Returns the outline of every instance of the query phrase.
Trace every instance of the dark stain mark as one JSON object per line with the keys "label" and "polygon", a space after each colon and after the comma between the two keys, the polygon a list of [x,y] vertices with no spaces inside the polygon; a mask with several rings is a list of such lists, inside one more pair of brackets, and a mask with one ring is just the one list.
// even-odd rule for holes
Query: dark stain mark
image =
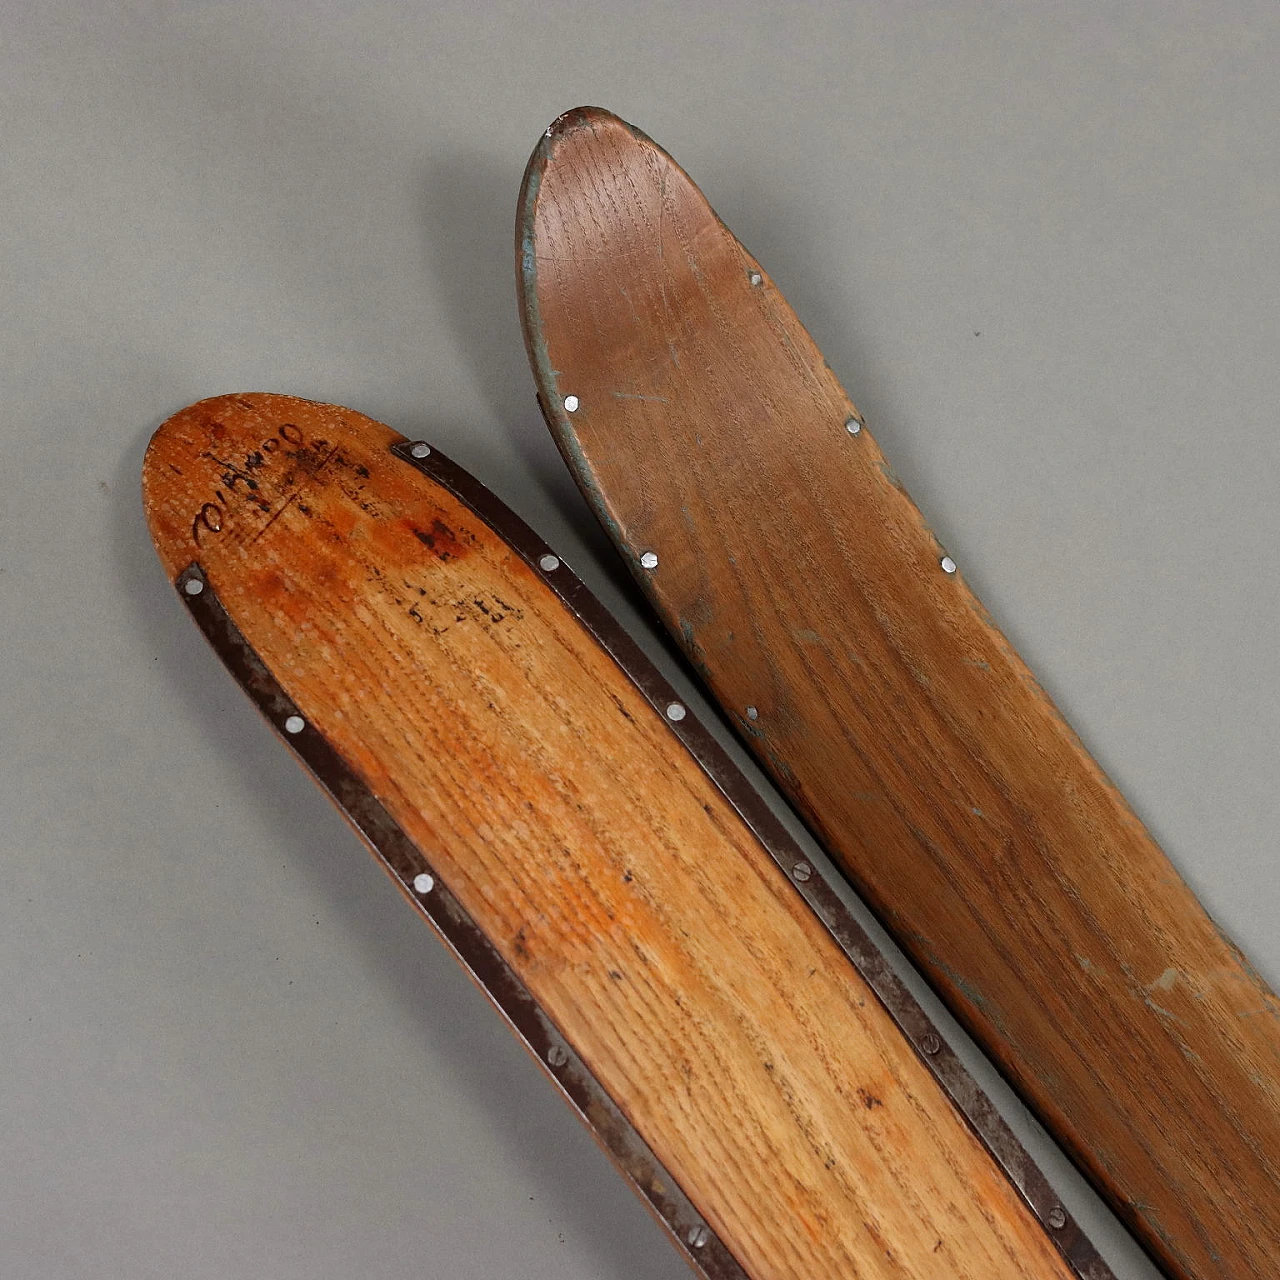
{"label": "dark stain mark", "polygon": [[869,1110],[884,1106],[882,1100],[863,1087],[857,1088],[857,1094],[864,1107]]}
{"label": "dark stain mark", "polygon": [[452,529],[437,517],[432,522],[430,530],[424,530],[410,524],[409,527],[416,538],[425,546],[442,562],[461,557],[467,553]]}

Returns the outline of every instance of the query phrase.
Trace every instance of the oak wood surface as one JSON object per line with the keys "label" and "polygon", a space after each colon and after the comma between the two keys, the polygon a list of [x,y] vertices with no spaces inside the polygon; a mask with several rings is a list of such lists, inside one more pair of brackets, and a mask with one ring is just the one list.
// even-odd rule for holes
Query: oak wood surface
{"label": "oak wood surface", "polygon": [[1280,1274],[1280,1003],[1204,910],[957,574],[807,333],[762,267],[722,224],[687,175],[651,140],[607,112],[583,108],[558,119],[533,153],[522,194],[516,241],[523,324],[545,415],[570,468],[662,617],[750,745],[931,982],[1170,1274],[1190,1280],[1260,1280]]}
{"label": "oak wood surface", "polygon": [[145,460],[144,502],[155,541],[171,579],[197,560],[223,605],[305,716],[359,774],[433,865],[752,1277],[1067,1278],[1068,1268],[876,999],[759,844],[653,708],[526,563],[453,496],[387,452],[401,437],[357,413],[285,397],[251,395],[208,400],[179,413],[156,433]]}

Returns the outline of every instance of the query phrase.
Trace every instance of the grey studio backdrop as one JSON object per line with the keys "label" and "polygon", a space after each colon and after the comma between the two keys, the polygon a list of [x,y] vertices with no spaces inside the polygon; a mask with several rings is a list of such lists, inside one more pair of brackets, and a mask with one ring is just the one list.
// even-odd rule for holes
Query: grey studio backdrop
{"label": "grey studio backdrop", "polygon": [[[0,812],[5,890],[0,895],[0,1277],[676,1280],[685,1266],[540,1073],[229,681],[163,580],[141,517],[137,476],[149,432],[186,403],[220,392],[265,389],[344,403],[441,446],[532,522],[623,620],[697,708],[704,709],[577,495],[538,417],[514,307],[512,221],[524,161],[558,112],[586,101],[612,108],[671,149],[794,304],[967,577],[1215,915],[1273,984],[1280,982],[1277,581],[1280,546],[1280,177],[1280,12],[1274,4],[485,4],[33,4],[5,7],[2,67],[3,416],[0,420]],[[1124,1280],[1153,1269],[989,1071],[965,1052]]]}

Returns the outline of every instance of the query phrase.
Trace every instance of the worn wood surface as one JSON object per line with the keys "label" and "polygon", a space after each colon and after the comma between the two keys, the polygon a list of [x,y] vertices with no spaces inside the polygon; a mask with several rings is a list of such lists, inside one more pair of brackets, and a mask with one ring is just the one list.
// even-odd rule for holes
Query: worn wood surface
{"label": "worn wood surface", "polygon": [[523,323],[544,410],[566,460],[664,620],[752,747],[926,975],[1170,1274],[1190,1280],[1260,1280],[1280,1275],[1280,1004],[1206,913],[994,625],[936,541],[812,341],[764,270],[723,225],[685,173],[650,140],[606,112],[586,109],[561,117],[538,146],[527,173],[517,237]]}
{"label": "worn wood surface", "polygon": [[851,965],[665,722],[527,564],[454,497],[387,452],[397,434],[350,411],[283,397],[252,395],[206,401],[180,413],[157,432],[146,458],[143,495],[154,539],[171,578],[197,560],[232,617],[313,726],[329,740],[411,836],[753,1278],[838,1277],[1067,1278],[1066,1265]]}

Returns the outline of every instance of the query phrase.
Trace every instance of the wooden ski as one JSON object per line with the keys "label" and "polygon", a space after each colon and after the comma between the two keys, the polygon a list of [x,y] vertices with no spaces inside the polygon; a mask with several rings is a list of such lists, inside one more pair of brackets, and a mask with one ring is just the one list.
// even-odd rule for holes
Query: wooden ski
{"label": "wooden ski", "polygon": [[526,172],[516,237],[522,320],[544,415],[575,478],[662,618],[749,745],[927,977],[1169,1274],[1189,1280],[1260,1280],[1280,1274],[1280,1002],[1217,928],[992,622],[899,483],[832,371],[764,269],[719,220],[690,178],[651,140],[608,112],[584,108],[560,117],[541,140]]}
{"label": "wooden ski", "polygon": [[557,556],[477,482],[430,447],[341,407],[257,394],[207,400],[179,413],[155,433],[143,471],[145,509],[167,575],[232,674],[361,835],[393,880],[473,975],[703,1276],[777,1280],[837,1277],[997,1280],[1105,1280],[1110,1274],[981,1093],[823,881],[675,694]]}

